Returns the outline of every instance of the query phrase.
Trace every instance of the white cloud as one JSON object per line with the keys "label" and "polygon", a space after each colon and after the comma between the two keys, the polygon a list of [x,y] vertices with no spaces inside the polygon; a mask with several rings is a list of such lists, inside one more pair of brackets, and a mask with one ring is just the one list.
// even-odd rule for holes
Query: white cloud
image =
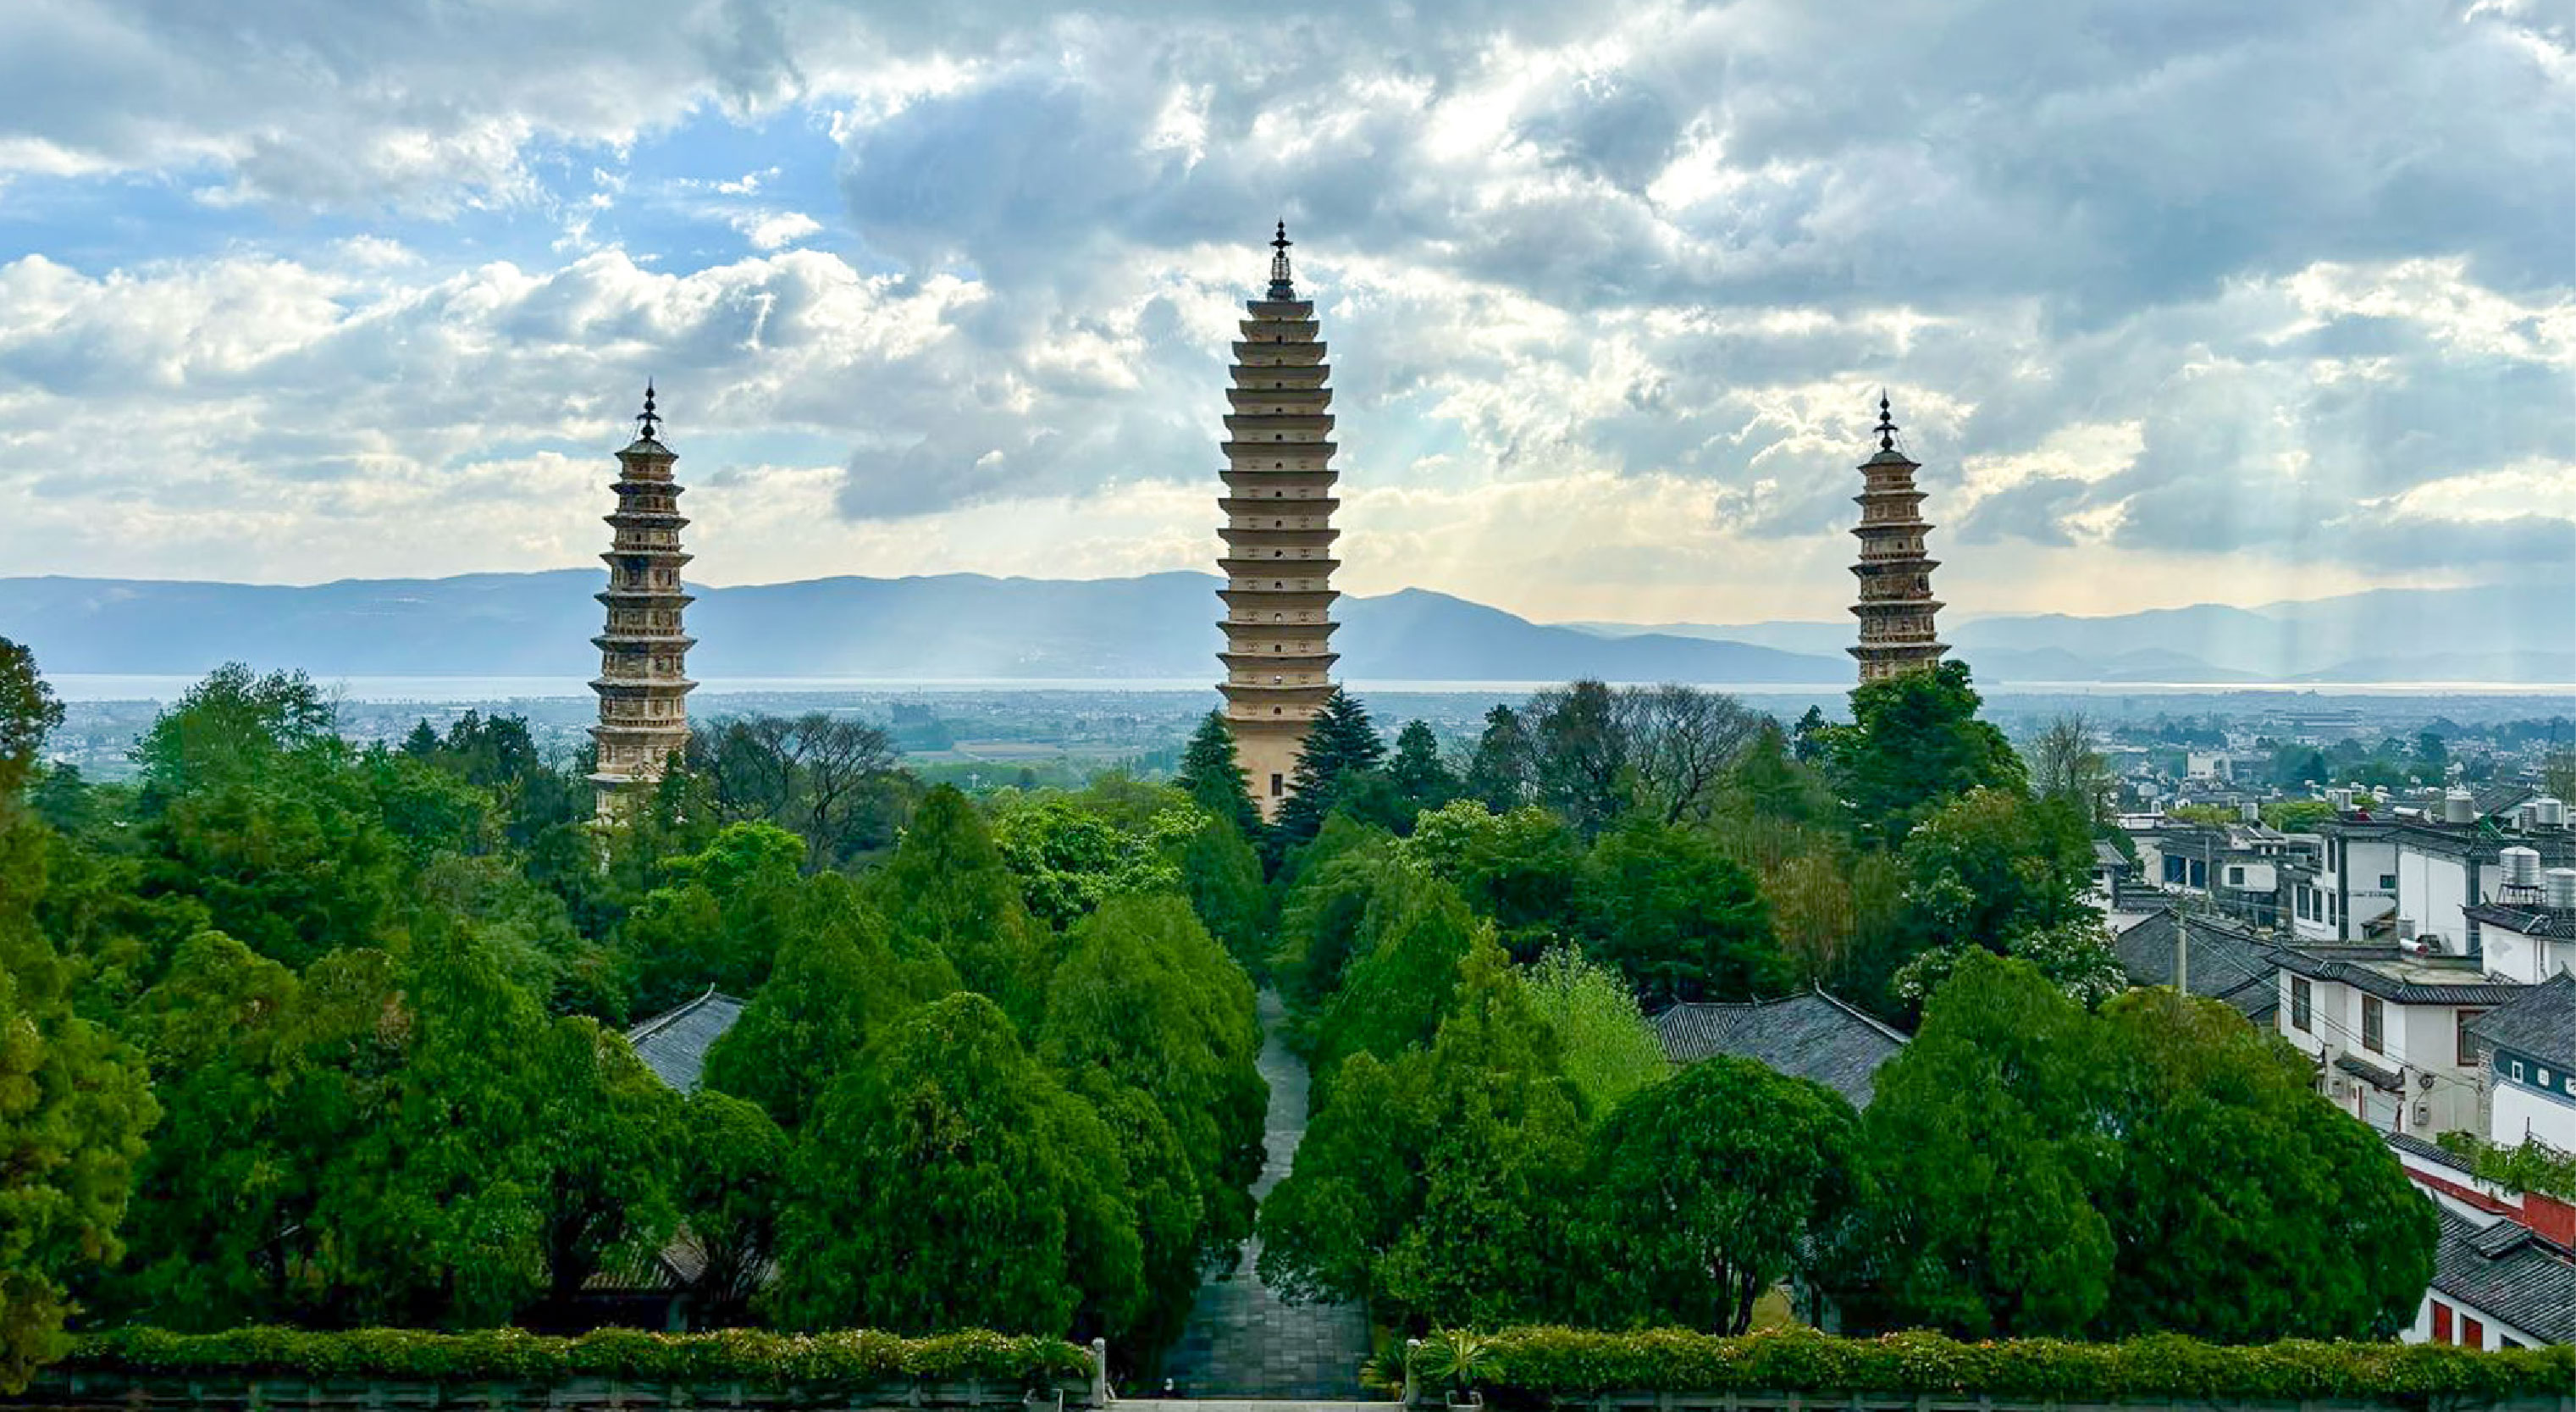
{"label": "white cloud", "polygon": [[[2155,595],[2182,573],[2206,596],[2259,598],[2288,578],[2447,573],[2461,542],[2395,527],[2479,522],[2495,568],[2564,551],[2576,442],[2562,394],[2576,355],[2576,132],[2530,119],[2576,97],[2566,26],[2531,1],[2323,6],[1889,3],[1865,26],[1790,0],[1716,6],[1501,1],[1325,16],[1105,0],[1074,14],[985,0],[909,10],[794,0],[642,0],[614,14],[503,7],[462,28],[421,0],[333,12],[258,0],[207,10],[30,0],[0,11],[0,176],[113,205],[120,184],[197,193],[226,233],[104,258],[51,231],[0,270],[0,554],[27,568],[306,577],[419,557],[415,572],[579,561],[593,529],[579,479],[650,370],[706,487],[700,566],[748,578],[938,567],[1101,573],[1205,563],[1226,341],[1282,214],[1334,346],[1355,589],[1417,580],[1550,616],[1838,616],[1854,473],[1882,385],[1924,470],[1951,600],[1994,609]],[[840,149],[835,172],[745,153],[735,128],[785,111]]]}

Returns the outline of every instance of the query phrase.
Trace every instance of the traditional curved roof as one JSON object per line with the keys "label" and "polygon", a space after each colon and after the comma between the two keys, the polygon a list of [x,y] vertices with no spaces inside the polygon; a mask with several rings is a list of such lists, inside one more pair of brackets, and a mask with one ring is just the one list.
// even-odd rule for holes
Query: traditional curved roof
{"label": "traditional curved roof", "polygon": [[1679,1066],[1722,1054],[1754,1060],[1785,1074],[1815,1081],[1840,1093],[1856,1107],[1865,1107],[1873,1096],[1874,1072],[1906,1044],[1909,1036],[1818,990],[1771,1001],[1740,1003],[1677,1003],[1650,1018],[1670,1061]]}

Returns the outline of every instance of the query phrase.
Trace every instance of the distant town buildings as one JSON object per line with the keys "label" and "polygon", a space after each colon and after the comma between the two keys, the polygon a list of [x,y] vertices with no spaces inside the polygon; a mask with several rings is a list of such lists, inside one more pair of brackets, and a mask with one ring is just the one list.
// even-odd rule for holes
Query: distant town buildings
{"label": "distant town buildings", "polygon": [[685,674],[685,656],[694,641],[683,632],[683,612],[692,597],[683,590],[681,571],[691,556],[681,550],[681,531],[688,523],[675,506],[682,489],[672,477],[676,455],[657,438],[659,416],[649,382],[636,439],[618,453],[617,509],[605,519],[613,531],[611,549],[602,556],[609,568],[609,587],[595,597],[607,609],[603,632],[591,640],[601,653],[600,675],[590,683],[599,701],[599,721],[591,731],[598,752],[592,780],[601,817],[612,816],[627,791],[659,779],[670,756],[688,743],[686,697],[695,685]]}
{"label": "distant town buildings", "polygon": [[1938,563],[1925,556],[1928,525],[1920,515],[1924,493],[1914,487],[1913,474],[1920,466],[1896,449],[1890,404],[1883,393],[1879,426],[1880,450],[1861,466],[1866,486],[1856,500],[1861,507],[1861,521],[1851,532],[1861,540],[1859,559],[1851,568],[1859,583],[1859,601],[1851,608],[1859,620],[1859,644],[1847,650],[1858,660],[1860,681],[1867,683],[1936,664],[1948,648],[1937,640],[1936,613],[1943,605],[1931,598],[1930,572]]}
{"label": "distant town buildings", "polygon": [[1329,373],[1312,301],[1296,297],[1283,221],[1274,239],[1268,288],[1249,302],[1234,353],[1226,430],[1221,571],[1226,576],[1222,692],[1240,763],[1264,818],[1275,817],[1289,790],[1294,764],[1310,722],[1331,693],[1334,552],[1332,455]]}

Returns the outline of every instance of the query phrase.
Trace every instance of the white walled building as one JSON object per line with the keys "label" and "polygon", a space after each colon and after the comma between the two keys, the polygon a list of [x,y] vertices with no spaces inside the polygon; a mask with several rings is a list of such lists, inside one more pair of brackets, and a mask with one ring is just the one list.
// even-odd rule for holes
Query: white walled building
{"label": "white walled building", "polygon": [[2414,955],[2392,946],[2281,947],[2278,1032],[2319,1065],[2322,1089],[2332,1101],[2380,1130],[2427,1137],[2446,1130],[2483,1130],[2481,1063],[2466,1027],[2484,1013],[2512,999],[2524,987],[2489,981],[2465,960]]}
{"label": "white walled building", "polygon": [[2479,1128],[2491,1142],[2512,1147],[2532,1138],[2565,1152],[2576,1152],[2576,976],[2561,973],[2540,984],[2524,987],[2469,1028],[2469,1039],[2480,1057],[2489,1108]]}
{"label": "white walled building", "polygon": [[2410,1327],[2399,1336],[2404,1341],[2492,1349],[2576,1342],[2576,1212],[2576,1207],[2541,1194],[2515,1191],[2477,1177],[2463,1158],[2416,1138],[2391,1135],[2384,1138],[2406,1175],[2436,1204],[2439,1227],[2434,1273]]}
{"label": "white walled building", "polygon": [[2544,879],[2552,869],[2576,868],[2576,830],[2558,825],[2526,826],[2529,814],[2459,820],[2413,819],[2384,820],[2348,815],[2318,825],[2326,847],[2315,887],[2333,895],[2313,910],[2341,918],[2336,941],[2358,941],[2386,934],[2437,939],[2444,954],[2475,957],[2484,954],[2485,904],[2499,903],[2530,908],[2541,902],[2537,890],[2510,902],[2507,850],[2526,851]]}

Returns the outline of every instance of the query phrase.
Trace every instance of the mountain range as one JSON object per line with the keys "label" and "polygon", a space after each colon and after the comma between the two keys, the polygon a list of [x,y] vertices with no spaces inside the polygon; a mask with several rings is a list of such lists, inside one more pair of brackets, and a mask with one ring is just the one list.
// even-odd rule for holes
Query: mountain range
{"label": "mountain range", "polygon": [[[52,577],[0,578],[0,634],[29,644],[48,672],[185,675],[231,660],[331,675],[589,676],[600,618],[597,569],[289,586]],[[1209,679],[1218,645],[1216,578],[1188,571],[1121,579],[1039,580],[956,574],[896,579],[839,578],[693,590],[691,672],[701,678],[848,677],[880,680]],[[1995,616],[1945,624],[1948,638],[1987,683],[2161,682],[2576,682],[2576,586],[2503,585],[2460,589],[2393,589],[2250,608],[2210,605],[2100,617]],[[1831,685],[1849,680],[1849,623],[1543,624],[1445,594],[1414,589],[1341,600],[1340,676],[1361,681],[1667,680],[1740,685]]]}

